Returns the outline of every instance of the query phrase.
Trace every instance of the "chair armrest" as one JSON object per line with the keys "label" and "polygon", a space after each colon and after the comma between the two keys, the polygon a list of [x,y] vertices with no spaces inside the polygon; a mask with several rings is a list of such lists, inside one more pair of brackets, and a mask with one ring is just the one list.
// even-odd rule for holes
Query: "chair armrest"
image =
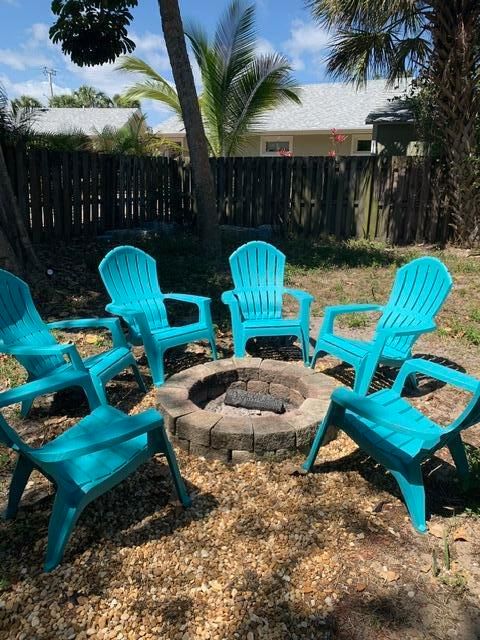
{"label": "chair armrest", "polygon": [[430,440],[438,440],[440,434],[434,434],[429,430],[413,428],[403,424],[399,424],[392,416],[391,410],[379,404],[369,397],[363,396],[349,389],[341,388],[335,390],[332,394],[331,401],[342,408],[388,429],[399,432],[412,437],[418,437]]}
{"label": "chair armrest", "polygon": [[187,303],[191,304],[196,305],[199,311],[199,322],[204,322],[209,321],[211,324],[211,316],[209,311],[211,302],[211,299],[207,297],[187,294],[172,293],[164,294],[164,300],[173,300]]}
{"label": "chair armrest", "polygon": [[392,388],[399,393],[402,391],[406,380],[411,374],[419,373],[429,377],[462,389],[471,393],[476,393],[480,388],[480,381],[471,376],[442,365],[420,358],[413,358],[406,361],[402,366],[397,376]]}
{"label": "chair armrest", "polygon": [[143,338],[151,334],[148,322],[145,313],[137,308],[126,305],[119,305],[112,303],[106,304],[106,310],[112,314],[117,315],[126,319],[130,318],[135,321],[138,325]]}
{"label": "chair armrest", "polygon": [[[109,422],[108,429],[82,430],[77,437],[68,432],[62,435],[68,434],[67,438],[60,436],[39,449],[30,449],[31,456],[40,462],[54,463],[86,455],[104,450],[163,426],[163,418],[156,410],[151,409],[139,414],[132,416],[123,415]],[[91,420],[96,419],[92,413]]]}
{"label": "chair armrest", "polygon": [[427,323],[408,327],[397,327],[399,328],[392,327],[379,329],[377,332],[378,337],[382,336],[386,339],[397,336],[402,336],[417,335],[434,331],[437,328],[435,322]]}
{"label": "chair armrest", "polygon": [[91,318],[87,319],[76,319],[52,322],[47,325],[49,329],[63,329],[88,328],[104,328],[110,331],[114,347],[126,347],[127,343],[119,321],[117,318]]}
{"label": "chair armrest", "polygon": [[86,369],[82,359],[73,343],[45,345],[37,346],[32,345],[24,346],[7,346],[0,342],[0,352],[9,355],[16,357],[48,356],[59,355],[67,355],[75,369],[86,371]]}
{"label": "chair armrest", "polygon": [[384,307],[383,305],[375,304],[354,304],[350,305],[327,306],[324,311],[324,318],[321,329],[320,335],[328,334],[332,333],[335,320],[337,316],[346,314],[370,312],[383,311]]}
{"label": "chair armrest", "polygon": [[308,301],[310,304],[314,299],[314,297],[309,293],[305,291],[297,289],[288,288],[284,288],[284,293],[288,295],[290,295],[296,298],[300,301]]}
{"label": "chair armrest", "polygon": [[233,290],[222,292],[221,301],[225,304],[229,306],[233,324],[238,326],[242,322],[240,306],[238,299]]}

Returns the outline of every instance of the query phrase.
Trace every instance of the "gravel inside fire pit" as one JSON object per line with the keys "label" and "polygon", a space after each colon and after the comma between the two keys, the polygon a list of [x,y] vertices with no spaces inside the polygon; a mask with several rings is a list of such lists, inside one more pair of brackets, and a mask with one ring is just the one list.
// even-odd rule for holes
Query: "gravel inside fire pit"
{"label": "gravel inside fire pit", "polygon": [[[240,416],[244,415],[257,416],[279,416],[274,412],[266,410],[250,409],[242,407],[237,407],[226,405],[224,401],[226,393],[224,393],[219,396],[207,402],[204,408],[205,410],[230,416]],[[296,407],[291,403],[284,401],[285,411],[293,411]]]}

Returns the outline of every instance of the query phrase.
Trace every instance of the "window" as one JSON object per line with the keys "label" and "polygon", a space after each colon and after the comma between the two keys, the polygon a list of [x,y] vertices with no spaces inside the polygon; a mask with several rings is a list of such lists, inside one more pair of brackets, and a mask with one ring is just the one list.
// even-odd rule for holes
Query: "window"
{"label": "window", "polygon": [[358,136],[352,136],[352,155],[370,155],[372,152],[372,142],[370,138]]}
{"label": "window", "polygon": [[285,150],[291,152],[293,151],[293,136],[288,136],[266,137],[262,136],[260,146],[260,156],[278,156],[280,151]]}

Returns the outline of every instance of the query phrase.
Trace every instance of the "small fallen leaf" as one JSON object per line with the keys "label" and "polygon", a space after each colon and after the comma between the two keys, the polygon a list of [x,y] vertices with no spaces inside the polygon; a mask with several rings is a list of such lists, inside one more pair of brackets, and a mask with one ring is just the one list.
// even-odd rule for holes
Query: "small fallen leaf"
{"label": "small fallen leaf", "polygon": [[356,591],[359,592],[364,592],[367,587],[368,586],[364,583],[358,583],[356,586]]}
{"label": "small fallen leaf", "polygon": [[464,527],[460,527],[454,531],[453,536],[453,540],[456,541],[460,541],[473,542],[473,538],[469,531],[465,528]]}
{"label": "small fallen leaf", "polygon": [[89,344],[96,344],[98,340],[98,339],[97,335],[93,334],[87,334],[85,337],[85,341]]}
{"label": "small fallen leaf", "polygon": [[399,578],[399,574],[395,572],[390,570],[385,573],[384,577],[387,582],[393,582],[398,580]]}
{"label": "small fallen leaf", "polygon": [[425,564],[421,566],[420,567],[420,571],[423,573],[428,573],[431,569],[431,564]]}
{"label": "small fallen leaf", "polygon": [[443,539],[444,535],[444,527],[437,523],[436,523],[429,525],[428,532],[435,537],[442,539]]}
{"label": "small fallen leaf", "polygon": [[302,589],[303,593],[312,593],[316,590],[311,585],[307,585]]}

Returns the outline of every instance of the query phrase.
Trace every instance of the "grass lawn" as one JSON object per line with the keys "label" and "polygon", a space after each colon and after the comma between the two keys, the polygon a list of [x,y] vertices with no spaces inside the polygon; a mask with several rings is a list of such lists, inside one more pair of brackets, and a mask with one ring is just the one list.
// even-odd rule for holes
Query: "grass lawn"
{"label": "grass lawn", "polygon": [[[41,572],[53,490],[39,475],[32,476],[17,520],[0,524],[0,637],[21,639],[107,638],[175,640],[220,639],[342,639],[347,640],[480,638],[480,430],[478,426],[465,433],[473,474],[472,491],[466,494],[458,487],[448,454],[443,451],[425,466],[425,479],[432,534],[420,537],[411,527],[394,481],[343,434],[321,451],[315,473],[303,477],[291,472],[303,459],[299,456],[285,463],[253,462],[231,467],[178,453],[180,465],[193,497],[193,507],[185,512],[170,498],[171,486],[161,459],[151,461],[120,486],[88,506],[74,531],[62,565],[49,576]],[[326,304],[386,301],[396,269],[410,259],[429,253],[444,259],[456,285],[438,319],[439,331],[419,340],[415,351],[480,376],[480,258],[453,249],[441,252],[421,247],[398,249],[362,242],[339,244],[282,240],[275,242],[287,255],[287,283],[314,294],[312,329],[314,335]],[[36,284],[32,293],[45,320],[102,315],[107,301],[96,267],[110,245],[92,242],[39,250],[45,263],[55,274]],[[231,287],[227,258],[238,242],[225,242],[223,254],[207,262],[195,238],[186,237],[147,241],[138,244],[157,259],[162,290],[210,295],[221,355],[232,355],[228,311],[220,301],[221,292]],[[4,413],[33,445],[49,439],[84,415],[88,408],[81,395],[74,391],[37,401],[29,419],[21,422],[15,407]],[[110,403],[128,412],[155,405],[155,395],[142,349],[135,349],[150,390],[146,396],[139,393],[130,374],[124,374],[107,386]],[[412,400],[428,414],[446,423],[458,414],[467,399],[463,394],[423,383],[420,395]],[[168,353],[168,374],[208,359],[205,348],[191,345]],[[342,332],[363,337],[372,332],[376,316],[354,314],[340,322]],[[59,334],[60,339],[74,339],[83,354],[91,353],[109,343],[105,333]],[[9,357],[0,356],[0,389],[23,381],[24,373]],[[0,502],[4,500],[15,457],[0,446]],[[281,358],[300,358],[295,345],[279,347],[252,345],[252,353]],[[351,371],[328,357],[317,362],[317,368],[351,385]],[[190,319],[180,305],[169,307],[173,322]],[[381,371],[373,384],[390,384],[390,371]]]}

